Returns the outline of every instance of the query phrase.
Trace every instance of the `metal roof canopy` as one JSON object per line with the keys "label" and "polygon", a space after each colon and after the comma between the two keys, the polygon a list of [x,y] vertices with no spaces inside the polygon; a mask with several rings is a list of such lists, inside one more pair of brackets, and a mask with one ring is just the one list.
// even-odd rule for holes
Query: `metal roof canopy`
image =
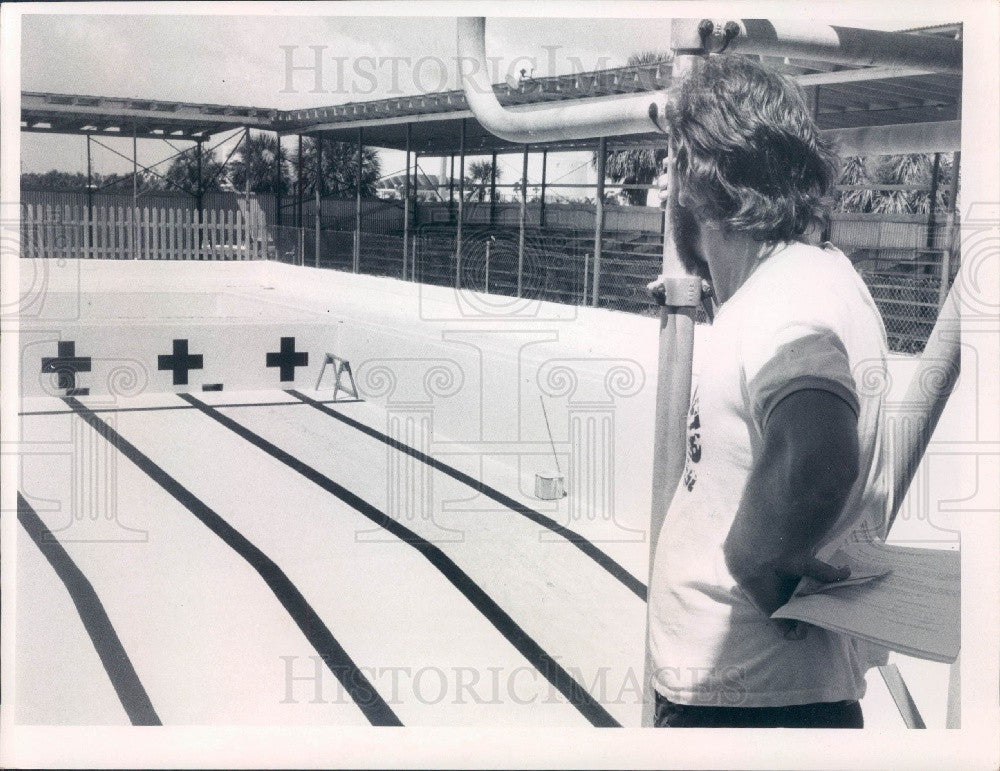
{"label": "metal roof canopy", "polygon": [[140,138],[187,139],[197,141],[219,132],[244,127],[270,130],[277,115],[277,110],[253,107],[190,103],[143,99],[30,92],[21,92],[21,131],[57,134],[85,134],[132,137],[133,133]]}
{"label": "metal roof canopy", "polygon": [[[133,126],[137,137],[200,140],[218,132],[244,127],[290,134],[322,135],[327,140],[354,143],[361,127],[365,146],[405,150],[407,124],[411,129],[411,149],[423,155],[448,155],[459,152],[460,121],[466,120],[466,154],[521,152],[524,146],[503,140],[486,131],[472,115],[461,90],[313,108],[286,111],[262,108],[29,92],[22,92],[22,131],[45,133],[132,136]],[[778,65],[801,83],[814,107],[818,125],[833,136],[870,136],[872,132],[840,131],[882,126],[912,126],[908,133],[895,128],[893,135],[898,141],[908,134],[914,140],[896,152],[918,152],[907,147],[924,147],[923,130],[938,143],[943,135],[937,124],[958,121],[961,96],[961,75],[891,67],[840,67],[785,59]],[[565,101],[577,104],[607,96],[657,91],[670,87],[671,66],[664,63],[525,80],[517,88],[503,83],[493,86],[499,103],[514,110]],[[654,132],[609,138],[608,148],[665,147],[665,136]],[[546,150],[593,150],[594,140],[562,140],[531,145]],[[957,128],[946,143],[938,149],[957,149]]]}

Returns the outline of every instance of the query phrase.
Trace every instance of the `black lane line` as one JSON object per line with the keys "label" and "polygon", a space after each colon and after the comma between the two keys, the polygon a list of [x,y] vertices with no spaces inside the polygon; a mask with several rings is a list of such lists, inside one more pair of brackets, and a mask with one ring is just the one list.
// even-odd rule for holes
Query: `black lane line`
{"label": "black lane line", "polygon": [[[189,410],[194,408],[189,405],[173,405],[141,407],[101,408],[89,408],[93,414],[128,412],[142,412],[180,410]],[[282,401],[278,402],[235,403],[219,404],[214,406],[227,408],[244,407],[287,406],[301,406],[301,401]],[[69,414],[73,414],[73,410],[59,410],[20,411],[18,416],[35,416]],[[353,403],[360,402],[360,399],[342,399],[338,400],[327,400],[320,402],[321,404],[334,403]]]}
{"label": "black lane line", "polygon": [[645,602],[647,597],[647,586],[636,578],[609,556],[581,535],[550,518],[463,472],[397,440],[363,423],[327,407],[326,403],[315,400],[291,388],[286,392],[304,403],[389,446],[424,463],[483,494],[500,504],[545,527],[569,541]]}
{"label": "black lane line", "polygon": [[112,685],[132,725],[137,726],[162,726],[161,722],[109,617],[93,586],[31,506],[18,491],[17,498],[17,516],[19,522],[40,550],[64,585],[97,652]]}
{"label": "black lane line", "polygon": [[439,548],[307,464],[190,394],[177,395],[199,409],[206,415],[297,472],[418,551],[436,567],[447,580],[466,597],[481,614],[587,719],[596,727],[620,727],[619,723],[561,666],[536,642],[483,590],[453,561]]}
{"label": "black lane line", "polygon": [[263,579],[328,667],[372,724],[378,726],[402,726],[401,721],[378,693],[297,588],[276,564],[244,536],[84,405],[71,396],[63,400],[101,436],[185,507],[207,527],[249,563]]}

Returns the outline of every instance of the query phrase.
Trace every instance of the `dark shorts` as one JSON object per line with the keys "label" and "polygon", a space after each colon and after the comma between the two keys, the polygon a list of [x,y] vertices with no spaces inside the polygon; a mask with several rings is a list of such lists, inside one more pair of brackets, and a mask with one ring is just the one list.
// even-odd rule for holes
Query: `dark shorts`
{"label": "dark shorts", "polygon": [[863,718],[860,704],[856,701],[824,702],[777,707],[726,707],[682,705],[674,703],[656,692],[655,727],[666,727],[770,728],[775,727],[798,728],[863,728]]}

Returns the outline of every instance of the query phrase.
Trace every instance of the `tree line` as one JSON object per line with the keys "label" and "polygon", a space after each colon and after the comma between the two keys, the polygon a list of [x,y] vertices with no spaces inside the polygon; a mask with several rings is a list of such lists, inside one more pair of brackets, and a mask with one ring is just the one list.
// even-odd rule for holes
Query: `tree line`
{"label": "tree line", "polygon": [[[314,196],[317,177],[317,144],[312,138],[304,138],[301,178],[296,157],[290,159],[284,147],[279,169],[277,139],[272,135],[252,133],[241,141],[228,162],[213,149],[203,148],[200,173],[196,148],[189,148],[173,157],[166,169],[139,169],[136,180],[140,192],[184,192],[193,196],[209,192],[246,190],[248,181],[250,192],[289,195],[296,194],[300,186],[305,196]],[[351,143],[323,142],[320,176],[321,191],[324,196],[355,197],[359,183],[357,147]],[[21,173],[22,189],[74,191],[87,191],[87,174],[52,170],[44,173]],[[366,147],[362,154],[360,182],[362,196],[374,196],[381,174],[381,164],[376,150]],[[94,192],[132,192],[134,183],[132,173],[95,174],[90,179]]]}

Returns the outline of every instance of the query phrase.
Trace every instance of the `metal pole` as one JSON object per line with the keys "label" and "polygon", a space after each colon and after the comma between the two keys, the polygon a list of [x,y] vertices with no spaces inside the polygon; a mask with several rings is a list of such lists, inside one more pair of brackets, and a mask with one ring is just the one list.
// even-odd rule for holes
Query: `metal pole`
{"label": "metal pole", "polygon": [[87,230],[88,258],[93,256],[94,241],[93,236],[94,232],[93,225],[93,191],[92,176],[91,153],[91,136],[88,132],[86,135],[87,169]]}
{"label": "metal pole", "polygon": [[496,206],[497,153],[495,151],[492,155],[490,181],[490,209],[489,222],[491,227],[495,224]]}
{"label": "metal pole", "polygon": [[304,223],[304,214],[303,216],[304,202],[303,167],[303,137],[299,133],[298,139],[297,176],[297,216],[296,223],[297,227],[301,229]]}
{"label": "metal pole", "polygon": [[597,171],[597,190],[595,210],[595,228],[593,274],[593,284],[591,294],[591,305],[597,308],[599,301],[601,261],[604,218],[605,170],[607,151],[607,137],[601,137],[598,144]]}
{"label": "metal pole", "polygon": [[450,157],[449,184],[449,221],[454,220],[454,213],[453,209],[454,203],[454,187],[455,165],[455,157],[453,153]]}
{"label": "metal pole", "polygon": [[942,257],[941,276],[939,287],[939,308],[943,306],[947,297],[951,276],[951,264],[953,252],[956,248],[958,240],[955,230],[955,217],[957,201],[961,152],[954,152],[952,158],[952,175],[949,188],[949,199],[946,223],[948,241]]}
{"label": "metal pole", "polygon": [[465,155],[466,125],[466,119],[462,118],[460,123],[459,184],[455,250],[456,265],[455,276],[455,289],[461,289],[461,264],[462,230],[464,211],[464,177]]}
{"label": "metal pole", "polygon": [[489,294],[490,271],[491,241],[487,238],[486,243],[485,266],[485,292]]}
{"label": "metal pole", "polygon": [[198,241],[199,253],[198,258],[202,259],[201,249],[203,245],[203,233],[202,229],[203,211],[202,165],[202,138],[197,138],[196,143],[197,173],[196,188],[196,205]]}
{"label": "metal pole", "polygon": [[131,259],[136,259],[139,250],[138,237],[138,175],[137,152],[137,131],[136,126],[133,122],[133,175],[132,228],[131,226],[132,240]]}
{"label": "metal pole", "polygon": [[936,227],[935,214],[936,205],[938,190],[938,177],[940,169],[940,165],[941,153],[934,153],[932,168],[931,186],[929,196],[929,205],[926,244],[926,248],[932,249],[934,244]]}
{"label": "metal pole", "polygon": [[363,127],[357,128],[357,145],[356,188],[355,211],[355,242],[353,266],[353,272],[359,272],[360,262],[361,236],[362,188],[363,162]]}
{"label": "metal pole", "polygon": [[418,222],[418,209],[420,201],[419,196],[419,179],[418,175],[419,161],[420,156],[418,151],[414,150],[413,157],[413,176],[411,186],[411,190],[413,199],[410,211],[411,223],[411,229],[415,229]]}
{"label": "metal pole", "polygon": [[544,228],[546,224],[546,195],[547,173],[547,150],[542,153],[541,187],[540,194],[539,227]]}
{"label": "metal pole", "polygon": [[528,147],[526,143],[523,148],[522,165],[522,172],[520,196],[517,277],[517,297],[521,297],[523,289],[523,272],[527,202]]}
{"label": "metal pole", "polygon": [[249,147],[250,139],[249,128],[245,126],[243,139],[244,169],[245,181],[244,179],[245,226],[249,232],[252,219],[250,212],[250,154]]}
{"label": "metal pole", "polygon": [[[658,355],[657,394],[655,411],[650,530],[649,579],[651,583],[656,545],[667,510],[682,473],[685,456],[686,422],[691,393],[695,308],[665,306],[661,310]],[[680,277],[688,275],[677,253],[669,220],[664,234],[662,272],[665,277]],[[653,724],[653,697],[650,679],[653,671],[647,637],[646,656],[645,694],[642,723],[645,727]],[[673,77],[678,81],[698,65],[698,57],[676,56],[673,65]]]}
{"label": "metal pole", "polygon": [[282,224],[282,206],[283,202],[282,197],[282,156],[281,135],[276,132],[276,164],[275,193],[275,225],[280,228]]}
{"label": "metal pole", "polygon": [[412,139],[411,124],[407,122],[406,127],[406,164],[404,181],[403,204],[403,278],[406,279],[406,267],[409,259],[415,258],[415,254],[410,258],[409,251],[410,221],[410,180],[411,146]]}
{"label": "metal pole", "polygon": [[314,218],[315,238],[315,267],[320,267],[321,233],[322,197],[322,136],[316,135],[316,158],[314,188],[315,212]]}
{"label": "metal pole", "polygon": [[[897,67],[960,74],[962,70],[962,43],[952,38],[898,32],[825,25],[814,19],[804,17],[800,19],[709,19],[717,23],[707,39],[702,36],[699,18],[679,19],[671,28],[671,47],[679,54],[710,54],[724,47],[727,53],[749,54],[806,59],[845,65]],[[736,23],[736,34],[727,40],[723,35],[725,21]]]}

